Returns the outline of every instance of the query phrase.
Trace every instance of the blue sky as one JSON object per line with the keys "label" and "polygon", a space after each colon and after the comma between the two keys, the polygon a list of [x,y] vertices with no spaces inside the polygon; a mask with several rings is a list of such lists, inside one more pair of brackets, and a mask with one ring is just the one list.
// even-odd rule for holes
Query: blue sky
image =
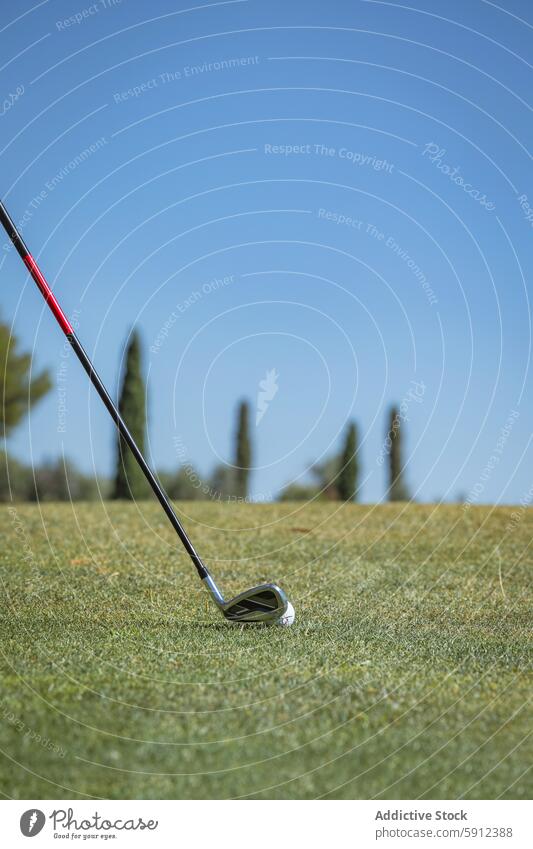
{"label": "blue sky", "polygon": [[[519,502],[533,479],[530,307],[533,231],[527,204],[533,204],[529,103],[533,16],[526,2],[421,2],[411,6],[390,2],[243,2],[215,3],[49,2],[22,3],[3,12],[0,29],[3,110],[0,119],[1,193],[66,311],[79,322],[78,334],[112,393],[116,394],[126,338],[134,325],[142,335],[147,379],[150,457],[157,467],[176,468],[183,454],[206,475],[216,462],[230,460],[236,402],[248,397],[255,415],[260,382],[275,369],[278,390],[253,433],[255,451],[252,496],[269,499],[290,481],[304,480],[308,465],[336,450],[348,419],[355,418],[361,431],[362,501],[382,499],[385,481],[382,457],[386,412],[391,402],[403,402],[407,481],[418,500],[452,499],[475,490],[474,501]],[[13,455],[36,462],[65,452],[85,470],[108,474],[113,464],[114,430],[75,360],[65,357],[63,339],[13,250],[0,254],[0,314],[34,356],[34,368],[50,368],[55,389],[8,441]],[[67,407],[61,418],[59,389]]]}

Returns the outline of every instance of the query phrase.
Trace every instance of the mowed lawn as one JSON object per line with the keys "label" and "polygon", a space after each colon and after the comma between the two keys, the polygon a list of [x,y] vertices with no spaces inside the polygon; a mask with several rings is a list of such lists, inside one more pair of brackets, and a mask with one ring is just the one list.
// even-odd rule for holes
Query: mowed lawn
{"label": "mowed lawn", "polygon": [[3,505],[0,511],[2,602],[1,613],[0,790],[5,797],[20,798],[531,798],[532,782],[530,642],[533,512],[485,507],[315,504],[239,505],[189,502],[178,506],[198,547],[228,595],[264,580],[276,580],[286,589],[296,608],[297,622],[291,629],[232,626],[218,616],[155,502],[141,504]]}

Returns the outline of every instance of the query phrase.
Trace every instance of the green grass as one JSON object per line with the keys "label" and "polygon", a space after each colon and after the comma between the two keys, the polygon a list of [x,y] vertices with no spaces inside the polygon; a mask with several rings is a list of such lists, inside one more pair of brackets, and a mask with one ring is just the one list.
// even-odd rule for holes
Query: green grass
{"label": "green grass", "polygon": [[509,531],[510,509],[386,505],[378,508],[327,504],[229,505],[198,503],[180,505],[188,528],[227,594],[264,580],[277,580],[288,591],[297,611],[297,624],[289,629],[226,625],[211,605],[157,506],[111,503],[4,507],[0,512],[2,600],[1,627],[0,792],[13,798],[459,798],[530,798],[531,733],[528,589],[533,514],[527,510]]}

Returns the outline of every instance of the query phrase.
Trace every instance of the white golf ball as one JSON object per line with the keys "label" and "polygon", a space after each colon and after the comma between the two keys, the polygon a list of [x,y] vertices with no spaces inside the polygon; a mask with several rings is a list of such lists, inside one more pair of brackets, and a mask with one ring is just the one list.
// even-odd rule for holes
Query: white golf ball
{"label": "white golf ball", "polygon": [[295,613],[294,608],[289,601],[285,614],[277,621],[277,624],[284,626],[289,626],[293,624],[295,620]]}

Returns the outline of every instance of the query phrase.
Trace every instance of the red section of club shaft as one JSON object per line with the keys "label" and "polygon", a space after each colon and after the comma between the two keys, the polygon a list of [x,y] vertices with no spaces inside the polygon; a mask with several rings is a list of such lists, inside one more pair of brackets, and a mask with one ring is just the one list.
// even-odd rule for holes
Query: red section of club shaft
{"label": "red section of club shaft", "polygon": [[68,320],[52,292],[45,278],[31,254],[28,253],[22,258],[31,275],[44,297],[60,326],[65,334],[70,334],[74,332],[72,326]]}

